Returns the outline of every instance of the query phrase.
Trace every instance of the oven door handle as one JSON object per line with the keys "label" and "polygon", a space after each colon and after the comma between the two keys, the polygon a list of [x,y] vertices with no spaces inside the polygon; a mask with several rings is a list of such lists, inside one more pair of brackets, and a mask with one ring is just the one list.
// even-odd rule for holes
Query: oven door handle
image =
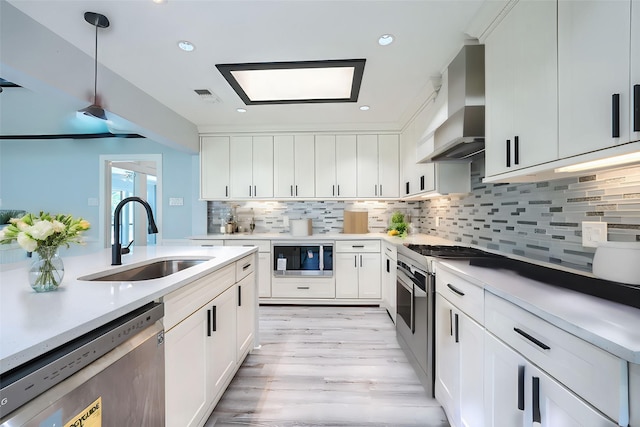
{"label": "oven door handle", "polygon": [[410,278],[401,270],[398,270],[397,275],[397,281],[402,287],[413,295],[413,290],[415,287],[410,284],[411,282]]}

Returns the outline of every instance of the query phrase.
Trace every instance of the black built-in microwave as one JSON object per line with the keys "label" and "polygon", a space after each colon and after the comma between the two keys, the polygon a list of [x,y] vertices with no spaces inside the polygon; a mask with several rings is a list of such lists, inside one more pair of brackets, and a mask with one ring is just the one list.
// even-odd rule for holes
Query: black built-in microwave
{"label": "black built-in microwave", "polygon": [[305,277],[310,276],[329,277],[333,277],[333,251],[334,247],[333,243],[280,243],[272,245],[273,265],[273,273],[274,277]]}

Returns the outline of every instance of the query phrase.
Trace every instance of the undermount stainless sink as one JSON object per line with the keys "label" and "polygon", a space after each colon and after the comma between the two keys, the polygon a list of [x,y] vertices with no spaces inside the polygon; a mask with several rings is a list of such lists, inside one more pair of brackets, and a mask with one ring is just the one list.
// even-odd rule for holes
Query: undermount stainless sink
{"label": "undermount stainless sink", "polygon": [[210,260],[211,258],[200,258],[196,259],[169,259],[154,261],[150,263],[114,272],[112,270],[85,276],[78,278],[78,280],[97,281],[141,281],[162,278]]}

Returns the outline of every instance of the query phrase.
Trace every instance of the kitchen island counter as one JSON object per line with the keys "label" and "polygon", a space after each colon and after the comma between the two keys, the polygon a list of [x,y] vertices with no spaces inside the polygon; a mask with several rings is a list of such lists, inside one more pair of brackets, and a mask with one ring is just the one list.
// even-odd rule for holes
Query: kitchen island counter
{"label": "kitchen island counter", "polygon": [[[54,292],[36,293],[30,288],[27,276],[29,261],[19,263],[0,272],[0,372],[1,374],[148,303],[154,301],[175,290],[215,271],[253,252],[258,252],[256,248],[238,247],[150,246],[133,248],[131,254],[123,255],[123,266],[111,266],[111,250],[107,249],[85,255],[64,257],[65,275],[61,287]],[[133,282],[95,281],[78,280],[77,278],[109,270],[114,272],[158,258],[165,259],[173,257],[212,258],[207,261],[163,278]]]}

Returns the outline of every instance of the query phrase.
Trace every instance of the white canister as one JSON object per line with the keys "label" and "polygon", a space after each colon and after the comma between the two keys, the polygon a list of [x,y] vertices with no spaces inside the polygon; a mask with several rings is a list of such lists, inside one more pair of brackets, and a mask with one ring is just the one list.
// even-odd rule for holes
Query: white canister
{"label": "white canister", "polygon": [[593,274],[598,277],[604,279],[629,284],[640,285],[640,242],[600,242],[597,247],[593,261]]}
{"label": "white canister", "polygon": [[312,219],[289,219],[290,228],[290,232],[292,236],[308,236],[312,234]]}

